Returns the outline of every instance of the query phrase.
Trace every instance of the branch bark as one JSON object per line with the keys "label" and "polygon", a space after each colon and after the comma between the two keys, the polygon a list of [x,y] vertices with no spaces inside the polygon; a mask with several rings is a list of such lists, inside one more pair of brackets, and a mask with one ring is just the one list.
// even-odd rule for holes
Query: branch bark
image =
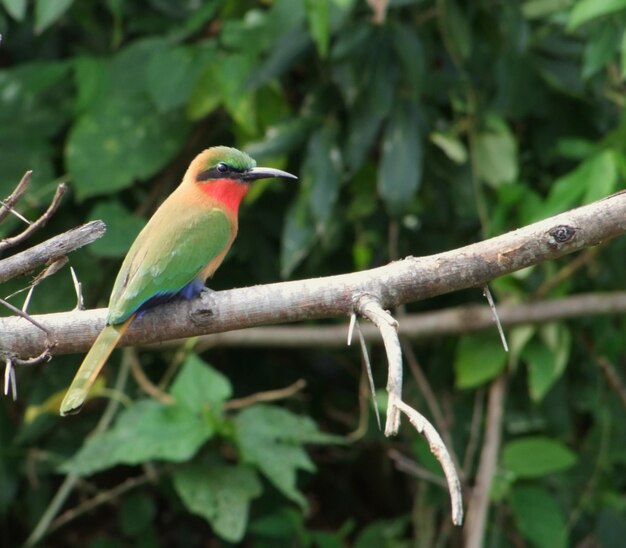
{"label": "branch bark", "polygon": [[[455,250],[421,258],[409,257],[382,267],[360,272],[316,279],[287,282],[203,294],[201,298],[188,302],[173,302],[154,309],[133,324],[122,341],[122,345],[136,345],[262,325],[351,315],[360,296],[368,294],[376,298],[383,308],[392,308],[399,305],[470,287],[480,287],[493,278],[609,240],[626,232],[626,191],[511,232]],[[57,343],[55,353],[82,352],[90,345],[105,323],[106,309],[41,315],[34,317],[52,332]],[[40,353],[45,343],[45,335],[20,318],[2,318],[0,322],[0,352],[21,356]]]}
{"label": "branch bark", "polygon": [[106,225],[100,220],[90,222],[54,237],[30,248],[0,261],[0,283],[21,275],[26,274],[45,264],[55,261],[69,253],[90,243],[101,237],[106,232]]}

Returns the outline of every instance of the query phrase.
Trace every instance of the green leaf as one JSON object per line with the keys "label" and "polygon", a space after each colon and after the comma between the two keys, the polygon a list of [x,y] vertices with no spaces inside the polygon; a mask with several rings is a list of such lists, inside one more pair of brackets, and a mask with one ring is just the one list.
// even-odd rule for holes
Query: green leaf
{"label": "green leaf", "polygon": [[311,121],[301,118],[295,118],[288,121],[267,127],[265,134],[262,140],[250,143],[245,146],[245,151],[258,161],[270,157],[286,154],[299,147],[306,139],[310,130],[312,125]]}
{"label": "green leaf", "polygon": [[248,520],[249,507],[251,499],[258,497],[262,491],[261,485],[254,471],[245,467],[226,465],[215,466],[193,465],[176,470],[173,475],[173,483],[176,491],[189,511],[201,516],[207,520],[219,536],[230,542],[238,542],[243,538]]}
{"label": "green leaf", "polygon": [[573,30],[592,19],[622,10],[626,8],[626,0],[578,0],[572,9],[569,21],[567,27],[569,30]]}
{"label": "green leaf", "polygon": [[588,202],[610,194],[616,186],[618,178],[615,157],[613,152],[609,150],[603,150],[583,162],[575,169],[554,182],[544,205],[537,213],[536,218],[539,219],[551,216],[577,205],[581,201]]}
{"label": "green leaf", "polygon": [[160,112],[166,112],[182,106],[187,103],[200,68],[194,61],[190,48],[179,46],[164,46],[150,58],[146,70],[146,84],[148,92]]}
{"label": "green leaf", "polygon": [[308,201],[308,193],[302,190],[299,197],[290,207],[287,212],[283,228],[281,242],[280,270],[282,278],[287,278],[300,263],[306,258],[317,239],[314,223],[312,218]]}
{"label": "green leaf", "polygon": [[566,470],[575,465],[578,460],[576,454],[560,442],[541,436],[531,436],[509,442],[504,446],[502,453],[502,463],[504,467],[518,478],[532,478],[541,477]]}
{"label": "green leaf", "polygon": [[405,545],[406,535],[406,530],[409,525],[409,516],[403,516],[399,518],[385,519],[378,519],[364,527],[355,540],[354,548],[399,548]]}
{"label": "green leaf", "polygon": [[617,190],[619,180],[615,152],[611,150],[604,150],[593,158],[593,165],[591,171],[591,178],[588,182],[586,191],[582,201],[583,204],[592,202],[608,196]]}
{"label": "green leaf", "polygon": [[506,354],[497,335],[474,335],[461,337],[457,349],[454,367],[455,367],[456,387],[461,389],[474,388],[494,378],[503,371],[506,364]]}
{"label": "green leaf", "polygon": [[618,28],[612,25],[609,24],[598,27],[597,31],[592,34],[586,44],[583,56],[583,61],[582,74],[583,78],[588,79],[599,71],[610,61],[611,61],[617,50],[618,40]]}
{"label": "green leaf", "polygon": [[367,105],[363,105],[363,101],[359,101],[355,107],[351,109],[348,127],[348,135],[345,147],[345,160],[352,173],[356,172],[361,166],[365,160],[373,145],[382,125],[384,118],[371,112]]}
{"label": "green leaf", "polygon": [[103,103],[80,116],[70,132],[65,151],[67,167],[72,176],[74,187],[80,200],[96,195],[113,193],[132,185],[136,178],[142,180],[154,174],[170,161],[179,150],[188,132],[189,126],[180,116],[169,114],[158,114],[144,97],[137,95],[122,97],[116,95]]}
{"label": "green leaf", "polygon": [[462,165],[467,161],[467,150],[463,142],[457,137],[449,133],[433,132],[430,136],[431,142],[441,149],[448,158],[457,164]]}
{"label": "green leaf", "polygon": [[170,392],[179,404],[192,411],[196,411],[206,406],[212,407],[219,406],[232,395],[232,388],[228,378],[204,362],[196,354],[191,354],[185,361],[171,388]]}
{"label": "green leaf", "polygon": [[567,524],[562,511],[555,498],[545,489],[538,487],[516,487],[512,492],[510,498],[510,505],[514,519],[521,534],[535,546],[539,548],[558,548],[567,546]]}
{"label": "green leaf", "polygon": [[419,130],[419,122],[417,113],[412,105],[400,103],[394,110],[386,128],[382,144],[382,155],[379,166],[378,177],[378,190],[388,209],[392,215],[398,216],[402,214],[410,203],[418,189],[422,178],[423,160],[423,145]]}
{"label": "green leaf", "polygon": [[86,475],[120,464],[136,465],[153,459],[166,461],[183,462],[192,457],[205,442],[213,436],[213,429],[204,416],[179,405],[167,405],[151,400],[142,400],[125,409],[119,416],[115,424],[110,430],[98,435],[88,438],[80,450],[60,467],[62,472]]}
{"label": "green leaf", "polygon": [[[271,54],[250,75],[246,87],[250,89],[255,89],[263,85],[280,76],[295,64],[296,59],[304,53],[308,48],[312,46],[312,42],[308,34],[300,26],[280,34]],[[295,7],[302,2],[290,2]]]}
{"label": "green leaf", "polygon": [[400,61],[402,69],[402,76],[408,84],[413,99],[419,100],[421,90],[422,90],[425,71],[425,64],[423,48],[416,29],[410,26],[400,23],[396,23],[393,27],[393,32],[392,36],[394,49]]}
{"label": "green leaf", "polygon": [[[544,336],[542,340],[534,339],[524,347],[521,355],[528,365],[529,371],[529,391],[532,399],[536,402],[541,401],[559,378],[563,375],[569,355],[571,343],[571,337],[568,330],[560,324],[552,324],[555,336],[553,341]],[[543,326],[541,333],[545,335],[549,326]]]}
{"label": "green leaf", "polygon": [[115,258],[124,256],[139,233],[146,223],[144,219],[136,217],[117,201],[101,201],[92,209],[88,217],[89,221],[99,219],[104,221],[107,226],[107,230],[104,236],[90,245],[89,250],[97,256]]}
{"label": "green leaf", "polygon": [[2,0],[2,3],[9,14],[13,18],[18,21],[22,21],[26,13],[27,4],[27,0]]}
{"label": "green leaf", "polygon": [[73,3],[73,0],[36,0],[35,7],[35,29],[36,33],[41,33],[57,21]]}
{"label": "green leaf", "polygon": [[305,0],[307,20],[310,33],[314,40],[319,54],[322,58],[326,57],[328,53],[330,38],[330,0]]}
{"label": "green leaf", "polygon": [[136,492],[125,496],[119,509],[118,518],[120,524],[120,528],[124,535],[133,537],[137,537],[145,532],[154,522],[157,511],[155,501],[151,496],[144,492]]}
{"label": "green leaf", "polygon": [[444,0],[440,4],[444,11],[440,15],[441,21],[446,39],[444,43],[450,50],[451,55],[462,60],[468,59],[471,53],[472,47],[472,40],[471,27],[467,16],[463,13],[455,0]]}
{"label": "green leaf", "polygon": [[306,160],[302,168],[302,184],[310,190],[310,206],[316,225],[318,233],[323,234],[325,230],[325,225],[333,213],[333,209],[337,201],[342,180],[342,163],[341,154],[336,144],[336,129],[328,127],[324,127],[313,134],[308,143]]}
{"label": "green leaf", "polygon": [[313,472],[316,468],[304,450],[303,445],[309,443],[339,443],[339,438],[322,433],[317,428],[314,422],[307,417],[299,417],[284,409],[267,405],[256,405],[241,412],[235,419],[236,433],[241,460],[258,468],[276,488],[291,500],[298,503],[302,508],[306,508],[306,499],[296,487],[296,474],[298,470]]}
{"label": "green leaf", "polygon": [[517,143],[506,123],[499,117],[493,115],[488,117],[485,129],[478,133],[475,140],[475,162],[477,174],[481,179],[495,188],[505,183],[514,183],[518,175],[518,162]]}

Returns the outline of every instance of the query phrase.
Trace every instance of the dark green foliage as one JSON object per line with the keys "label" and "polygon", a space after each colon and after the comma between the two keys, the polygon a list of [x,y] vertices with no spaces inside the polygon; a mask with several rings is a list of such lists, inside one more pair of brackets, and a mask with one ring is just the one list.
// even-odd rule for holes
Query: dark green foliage
{"label": "dark green foliage", "polygon": [[[284,168],[301,176],[298,185],[266,180],[255,185],[242,207],[238,241],[210,285],[216,289],[347,272],[377,266],[406,255],[424,255],[453,248],[512,229],[605,196],[623,187],[626,174],[626,0],[522,1],[390,0],[384,24],[376,25],[364,0],[137,0],[0,0],[0,199],[9,194],[26,169],[34,169],[33,185],[19,210],[33,219],[46,207],[58,179],[68,180],[72,191],[39,240],[94,218],[105,218],[110,230],[102,240],[70,257],[90,307],[106,303],[120,259],[147,218],[176,185],[190,160],[202,149],[217,143],[246,149],[260,164]],[[458,530],[448,538],[449,500],[438,486],[396,471],[387,451],[392,445],[432,474],[442,475],[426,444],[408,427],[392,442],[378,432],[370,409],[368,430],[353,444],[341,437],[359,425],[360,354],[356,349],[211,349],[199,357],[187,347],[140,351],[141,364],[154,384],[166,378],[161,399],[151,399],[131,380],[121,398],[124,404],[108,429],[89,438],[106,400],[91,401],[79,416],[61,420],[53,413],[80,359],[63,355],[44,367],[19,370],[19,400],[0,404],[0,545],[19,546],[34,529],[68,472],[83,476],[61,512],[145,474],[145,481],[50,533],[45,546],[190,546],[221,545],[338,547],[462,545]],[[507,329],[510,353],[506,356],[495,333],[433,339],[414,345],[443,414],[460,463],[469,445],[484,442],[471,423],[493,380],[508,370],[502,439],[485,538],[485,546],[622,546],[626,532],[626,426],[624,405],[598,366],[609,362],[623,379],[626,350],[623,315]],[[626,244],[623,237],[590,254],[583,266],[559,278],[567,258],[493,281],[491,288],[499,303],[623,289]],[[30,310],[36,313],[64,311],[75,307],[71,278],[65,269],[36,288]],[[232,399],[289,385],[300,377],[309,382],[303,396],[279,402],[229,407]],[[409,313],[483,301],[477,289],[406,307]],[[412,376],[406,373],[404,398],[431,418],[433,414]],[[385,386],[384,352],[376,346],[372,352],[377,387]],[[29,283],[23,278],[3,285],[2,298]],[[474,484],[477,458],[467,458],[467,486]],[[0,225],[0,238],[19,229],[15,218]],[[106,387],[117,377],[116,356],[107,368]]]}

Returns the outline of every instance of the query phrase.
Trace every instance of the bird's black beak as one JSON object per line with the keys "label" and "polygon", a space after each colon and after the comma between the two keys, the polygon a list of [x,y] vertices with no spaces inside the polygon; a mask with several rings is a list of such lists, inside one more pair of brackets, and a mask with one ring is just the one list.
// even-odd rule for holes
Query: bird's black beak
{"label": "bird's black beak", "polygon": [[279,178],[296,180],[299,178],[294,175],[278,169],[262,167],[256,167],[244,171],[242,175],[242,180],[248,182],[261,179],[270,178]]}

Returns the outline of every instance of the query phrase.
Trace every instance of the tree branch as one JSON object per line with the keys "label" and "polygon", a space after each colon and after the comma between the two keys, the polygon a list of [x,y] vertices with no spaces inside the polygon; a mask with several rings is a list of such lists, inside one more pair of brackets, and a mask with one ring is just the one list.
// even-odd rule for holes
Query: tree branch
{"label": "tree branch", "polygon": [[[367,294],[376,297],[384,309],[470,287],[480,287],[493,278],[606,241],[626,232],[626,192],[621,192],[604,199],[505,234],[455,250],[421,258],[409,257],[382,267],[360,272],[315,279],[286,282],[203,294],[201,298],[188,302],[173,302],[156,308],[134,322],[122,341],[122,345],[137,345],[261,325],[351,315],[360,296]],[[100,309],[34,316],[52,332],[57,343],[54,353],[82,352],[90,346],[105,323],[106,310]],[[0,350],[20,356],[39,354],[45,345],[44,334],[18,318],[1,318],[0,323]],[[505,322],[505,315],[500,307],[500,316]]]}
{"label": "tree branch", "polygon": [[5,200],[0,203],[0,223],[12,212],[14,206],[21,198],[26,191],[30,183],[33,171],[29,170],[24,175],[13,192]]}
{"label": "tree branch", "polygon": [[23,231],[15,236],[1,240],[0,241],[0,252],[4,251],[4,250],[22,243],[38,230],[43,227],[56,211],[61,203],[61,200],[68,188],[65,183],[60,183],[57,188],[54,197],[48,208],[37,220],[33,222]]}
{"label": "tree branch", "polygon": [[[283,326],[256,327],[200,336],[195,347],[198,352],[217,346],[234,347],[266,347],[299,348],[321,347],[330,348],[345,346],[345,324],[328,325],[302,326],[295,325]],[[595,293],[579,294],[562,298],[528,303],[498,305],[498,315],[503,326],[510,327],[521,325],[538,324],[554,321],[626,312],[626,292],[615,291],[601,294]],[[467,334],[494,328],[493,316],[489,306],[471,304],[445,309],[406,315],[399,318],[399,335],[413,341],[437,336]],[[359,326],[367,342],[377,342],[380,338],[378,329],[374,325],[367,323]],[[173,340],[171,346],[181,345],[181,340]]]}
{"label": "tree branch", "polygon": [[39,244],[5,259],[0,260],[0,283],[32,271],[38,267],[55,261],[69,253],[90,243],[101,237],[106,232],[106,226],[101,220],[90,222],[49,239]]}

